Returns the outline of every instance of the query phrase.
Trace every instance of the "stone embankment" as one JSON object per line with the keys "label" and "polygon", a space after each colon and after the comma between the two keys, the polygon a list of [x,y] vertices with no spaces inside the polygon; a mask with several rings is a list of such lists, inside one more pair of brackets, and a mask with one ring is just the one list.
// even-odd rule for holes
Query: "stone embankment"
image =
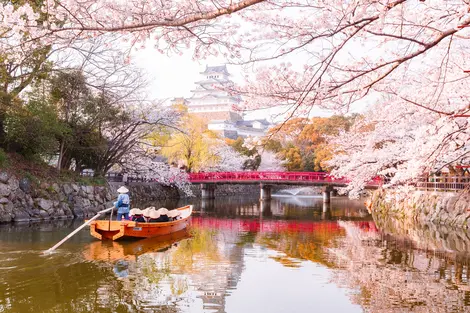
{"label": "stone embankment", "polygon": [[368,205],[369,211],[373,214],[379,217],[389,217],[401,221],[409,221],[423,223],[431,223],[459,227],[468,228],[470,223],[470,195],[461,193],[445,192],[437,192],[415,191],[405,194],[401,192],[390,190],[378,190],[373,193]]}
{"label": "stone embankment", "polygon": [[20,179],[6,172],[0,172],[0,222],[18,222],[39,220],[60,219],[91,216],[98,211],[104,209],[107,203],[111,200],[112,196],[108,189],[102,186],[86,186],[70,183],[42,183],[35,187],[28,178]]}
{"label": "stone embankment", "polygon": [[[239,184],[241,185],[233,184],[216,184],[214,193],[216,198],[227,196],[253,195],[254,196],[259,195],[260,191],[259,185],[247,185]],[[201,196],[201,189],[200,184],[193,184],[190,188],[194,196],[200,198]],[[182,194],[181,197],[185,197]]]}
{"label": "stone embankment", "polygon": [[[93,216],[97,212],[111,206],[117,195],[116,191],[123,183],[112,183],[108,186],[97,186],[81,185],[77,183],[32,183],[28,178],[19,178],[4,171],[0,171],[0,223],[11,222],[20,222],[72,218],[77,217],[81,218]],[[188,195],[181,192],[175,187],[164,186],[153,183],[130,183],[127,187],[129,188],[132,201],[136,203],[151,203],[152,201],[176,199],[188,197]],[[215,198],[222,198],[228,196],[259,196],[260,190],[259,185],[245,185],[217,184],[215,191]],[[201,188],[199,184],[191,185],[192,196],[201,197]],[[282,187],[292,188],[292,186],[277,186],[277,190]]]}
{"label": "stone embankment", "polygon": [[[126,186],[130,191],[131,200],[137,200],[141,202],[145,203],[158,200],[179,199],[183,195],[180,195],[178,188],[170,186],[166,186],[153,183],[145,183],[139,182],[137,183],[130,183]],[[113,195],[117,194],[116,190],[123,184],[121,183],[110,183],[112,190]]]}
{"label": "stone embankment", "polygon": [[[31,221],[90,217],[99,211],[111,206],[117,195],[116,189],[123,183],[106,186],[98,186],[82,185],[74,183],[46,183],[34,184],[27,178],[20,179],[6,172],[0,172],[0,223],[11,222],[22,222]],[[177,188],[154,184],[132,183],[128,186],[133,201],[150,202],[155,200],[178,199],[180,196]]]}

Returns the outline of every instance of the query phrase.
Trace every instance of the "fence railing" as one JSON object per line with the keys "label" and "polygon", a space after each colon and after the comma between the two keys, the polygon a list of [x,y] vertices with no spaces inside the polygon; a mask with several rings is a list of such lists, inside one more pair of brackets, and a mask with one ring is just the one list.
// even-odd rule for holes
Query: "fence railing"
{"label": "fence railing", "polygon": [[[329,173],[323,172],[275,172],[271,171],[257,172],[251,172],[212,172],[190,173],[188,178],[191,183],[207,183],[230,182],[240,183],[247,182],[276,182],[280,183],[285,182],[314,183],[337,184],[346,184],[350,181],[344,178],[336,178],[329,175]],[[147,178],[142,176],[138,176],[119,173],[110,172],[104,177],[110,182],[156,182],[157,180]],[[382,184],[382,179],[376,178],[369,182],[368,186],[378,186]]]}
{"label": "fence railing", "polygon": [[424,178],[414,184],[416,188],[425,190],[430,191],[457,191],[466,189],[470,187],[470,177],[462,176],[440,176],[436,177],[430,177]]}
{"label": "fence railing", "polygon": [[[321,172],[278,172],[267,171],[263,172],[213,172],[189,173],[189,182],[194,183],[243,182],[276,182],[280,183],[285,182],[304,182],[334,184],[346,184],[350,181],[344,178],[336,178],[329,176],[329,173]],[[430,177],[425,177],[412,184],[418,189],[432,191],[454,191],[470,189],[470,177],[464,176],[432,176]],[[106,174],[106,179],[111,182],[156,182],[157,180],[145,178],[145,177],[110,172]],[[367,186],[381,186],[384,182],[383,178],[378,177],[369,182]]]}
{"label": "fence railing", "polygon": [[158,182],[158,180],[156,179],[146,178],[148,177],[130,175],[119,173],[110,172],[105,175],[105,178],[110,182]]}
{"label": "fence railing", "polygon": [[260,181],[281,182],[285,181],[290,182],[324,182],[347,183],[347,180],[342,178],[336,178],[330,177],[328,173],[322,172],[270,172],[267,171],[263,172],[221,172],[193,173],[189,174],[189,180],[194,183],[199,182],[204,182],[208,183],[213,182],[239,182]]}

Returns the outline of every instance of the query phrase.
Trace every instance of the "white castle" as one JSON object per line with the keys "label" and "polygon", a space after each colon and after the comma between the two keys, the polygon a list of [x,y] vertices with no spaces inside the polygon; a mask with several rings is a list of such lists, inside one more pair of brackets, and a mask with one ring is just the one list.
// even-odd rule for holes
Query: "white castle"
{"label": "white castle", "polygon": [[221,133],[224,137],[235,139],[238,137],[258,136],[263,136],[271,125],[266,119],[260,120],[244,120],[238,105],[242,102],[241,96],[237,94],[232,94],[227,91],[235,84],[230,80],[230,75],[225,64],[221,66],[206,66],[206,69],[200,73],[201,78],[196,83],[196,87],[192,92],[191,98],[177,98],[173,99],[173,103],[183,104],[187,106],[189,113],[197,115],[205,120],[208,124],[208,129]]}

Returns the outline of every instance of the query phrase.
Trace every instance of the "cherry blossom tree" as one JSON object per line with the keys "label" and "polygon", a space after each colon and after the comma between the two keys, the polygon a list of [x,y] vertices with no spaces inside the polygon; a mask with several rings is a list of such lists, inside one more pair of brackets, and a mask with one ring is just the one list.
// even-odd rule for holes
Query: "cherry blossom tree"
{"label": "cherry blossom tree", "polygon": [[[179,116],[170,108],[163,109],[159,103],[141,103],[134,107],[126,106],[126,113],[128,117],[120,123],[116,123],[109,125],[103,125],[102,131],[107,143],[104,147],[100,147],[99,157],[96,161],[96,170],[101,174],[108,172],[113,166],[118,165],[123,169],[127,171],[131,170],[134,172],[143,171],[158,172],[162,168],[159,162],[155,163],[153,160],[155,155],[153,146],[150,146],[146,138],[149,134],[165,128],[173,128],[177,123]],[[151,169],[152,165],[156,166],[154,170]],[[162,176],[167,176],[167,174],[163,173]],[[164,172],[168,171],[165,167]]]}
{"label": "cherry blossom tree", "polygon": [[258,168],[258,171],[283,171],[285,170],[284,165],[283,167],[284,162],[280,160],[274,152],[265,150],[262,150],[261,155],[260,153],[261,158],[261,162]]}
{"label": "cherry blossom tree", "polygon": [[315,106],[345,111],[356,105],[370,106],[365,123],[373,126],[373,131],[344,134],[344,140],[338,139],[339,151],[344,152],[333,164],[344,167],[336,173],[352,178],[351,190],[360,188],[364,181],[378,174],[393,174],[392,183],[400,183],[414,178],[418,175],[457,159],[466,151],[467,118],[462,116],[467,114],[469,109],[465,87],[468,80],[469,59],[465,57],[469,47],[470,4],[465,0],[446,1],[440,0],[356,0],[352,1],[334,0],[301,0],[183,1],[146,1],[70,0],[64,1],[46,0],[39,11],[26,3],[22,5],[3,4],[0,19],[0,51],[6,61],[13,63],[37,46],[58,45],[67,46],[78,40],[105,36],[111,33],[137,49],[151,43],[160,52],[180,53],[185,49],[192,48],[195,58],[220,55],[247,67],[246,85],[237,87],[244,95],[248,108],[261,108],[282,104],[286,107],[285,117],[309,114]]}
{"label": "cherry blossom tree", "polygon": [[209,167],[203,170],[210,171],[217,171],[221,172],[228,171],[238,171],[242,170],[245,160],[246,162],[247,157],[242,155],[236,151],[230,146],[223,141],[218,139],[217,145],[212,149],[213,154],[215,155],[217,160],[217,164],[213,166]]}
{"label": "cherry blossom tree", "polygon": [[260,163],[257,168],[258,171],[281,171],[285,170],[283,165],[285,162],[281,160],[277,157],[276,153],[269,151],[265,149],[263,140],[258,137],[247,137],[244,142],[244,146],[248,149],[256,151],[256,152],[253,158],[258,157],[260,158]]}
{"label": "cherry blossom tree", "polygon": [[[389,98],[387,103],[373,105],[362,120],[357,121],[353,128],[348,132],[343,132],[337,138],[332,138],[332,142],[336,149],[334,157],[329,164],[337,169],[332,174],[342,177],[347,177],[352,181],[346,189],[353,195],[357,195],[373,177],[380,176],[388,178],[384,187],[403,185],[418,180],[422,175],[438,172],[447,166],[451,165],[468,163],[470,150],[467,143],[470,138],[467,118],[446,115],[403,103],[394,96]],[[452,108],[459,106],[446,103],[453,95],[449,95],[439,105],[433,106],[436,110]]]}
{"label": "cherry blossom tree", "polygon": [[164,185],[176,187],[188,196],[192,196],[193,194],[190,187],[189,176],[185,171],[173,166],[169,165],[166,161],[159,159],[154,155],[150,154],[146,151],[139,150],[137,146],[133,151],[122,157],[117,168],[122,171],[131,175],[145,180],[151,182],[157,182]]}

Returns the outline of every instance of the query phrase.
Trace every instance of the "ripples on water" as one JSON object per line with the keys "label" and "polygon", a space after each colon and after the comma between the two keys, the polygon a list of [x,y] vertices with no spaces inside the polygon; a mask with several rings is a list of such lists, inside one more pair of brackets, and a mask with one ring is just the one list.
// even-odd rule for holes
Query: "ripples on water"
{"label": "ripples on water", "polygon": [[[261,205],[256,200],[233,198],[195,203],[196,210],[191,229],[163,237],[137,241],[109,242],[94,241],[85,230],[62,246],[57,252],[46,256],[42,253],[82,222],[64,221],[26,225],[0,225],[0,312],[290,312],[469,312],[470,292],[468,273],[470,240],[466,232],[429,225],[420,227],[384,220],[374,220],[359,202],[335,199],[330,206],[324,206],[319,198],[283,197]],[[165,203],[166,207],[174,207],[177,203]]]}

